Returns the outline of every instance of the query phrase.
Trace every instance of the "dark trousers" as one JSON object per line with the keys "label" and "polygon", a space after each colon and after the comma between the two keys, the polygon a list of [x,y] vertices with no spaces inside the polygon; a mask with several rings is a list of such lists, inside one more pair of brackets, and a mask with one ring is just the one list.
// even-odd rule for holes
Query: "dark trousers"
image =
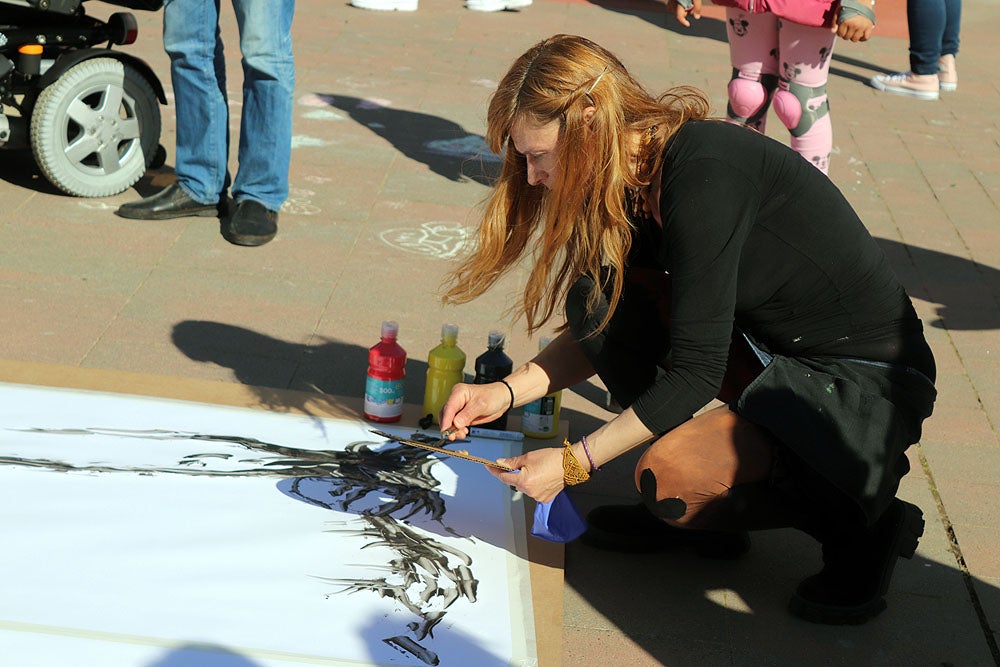
{"label": "dark trousers", "polygon": [[954,55],[958,54],[961,13],[961,0],[907,0],[907,18],[910,43],[910,68],[912,72],[924,75],[938,73],[938,59],[944,55]]}

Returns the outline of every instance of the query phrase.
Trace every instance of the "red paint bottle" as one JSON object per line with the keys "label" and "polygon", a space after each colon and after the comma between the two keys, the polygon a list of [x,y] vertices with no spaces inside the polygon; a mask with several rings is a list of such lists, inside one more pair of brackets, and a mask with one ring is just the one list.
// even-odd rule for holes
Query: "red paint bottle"
{"label": "red paint bottle", "polygon": [[393,321],[383,321],[381,328],[381,341],[369,349],[369,365],[367,373],[364,403],[364,419],[377,422],[392,422],[399,421],[403,413],[406,352],[397,342],[398,324]]}

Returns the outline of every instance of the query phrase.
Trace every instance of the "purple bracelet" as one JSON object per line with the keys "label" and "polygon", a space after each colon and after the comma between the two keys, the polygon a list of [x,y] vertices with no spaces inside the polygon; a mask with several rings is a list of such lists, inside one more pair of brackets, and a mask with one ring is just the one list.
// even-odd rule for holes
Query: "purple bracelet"
{"label": "purple bracelet", "polygon": [[589,451],[588,444],[585,436],[581,436],[581,441],[584,451],[589,462],[591,466],[591,471],[599,471],[601,470],[595,463]]}

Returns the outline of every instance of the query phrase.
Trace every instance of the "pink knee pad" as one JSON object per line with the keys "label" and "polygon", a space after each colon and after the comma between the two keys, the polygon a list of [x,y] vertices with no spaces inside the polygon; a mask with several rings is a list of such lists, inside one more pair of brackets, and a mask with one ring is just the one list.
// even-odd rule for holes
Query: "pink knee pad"
{"label": "pink knee pad", "polygon": [[773,97],[773,106],[776,114],[789,131],[798,127],[802,117],[802,106],[800,100],[791,92],[783,87],[780,87],[775,93]]}
{"label": "pink knee pad", "polygon": [[730,81],[728,88],[728,94],[733,114],[740,119],[749,119],[759,112],[766,104],[768,100],[768,92],[761,82],[747,79],[737,76]]}

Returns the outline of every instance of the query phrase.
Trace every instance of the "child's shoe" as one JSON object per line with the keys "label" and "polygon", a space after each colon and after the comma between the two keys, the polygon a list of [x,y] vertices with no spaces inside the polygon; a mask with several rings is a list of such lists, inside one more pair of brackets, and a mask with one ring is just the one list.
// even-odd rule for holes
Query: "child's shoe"
{"label": "child's shoe", "polygon": [[949,92],[957,90],[958,79],[956,63],[956,59],[954,55],[949,54],[941,56],[939,60],[939,68],[938,75],[940,90],[943,92]]}
{"label": "child's shoe", "polygon": [[350,4],[355,7],[363,9],[383,11],[413,11],[417,10],[418,4],[418,0],[351,0]]}
{"label": "child's shoe", "polygon": [[937,74],[927,75],[921,75],[909,71],[890,75],[876,75],[870,80],[870,84],[878,90],[891,93],[909,96],[925,100],[934,100],[939,98],[940,85]]}
{"label": "child's shoe", "polygon": [[496,12],[508,10],[517,10],[531,5],[533,0],[467,0],[466,4],[466,8],[470,10],[485,12]]}

